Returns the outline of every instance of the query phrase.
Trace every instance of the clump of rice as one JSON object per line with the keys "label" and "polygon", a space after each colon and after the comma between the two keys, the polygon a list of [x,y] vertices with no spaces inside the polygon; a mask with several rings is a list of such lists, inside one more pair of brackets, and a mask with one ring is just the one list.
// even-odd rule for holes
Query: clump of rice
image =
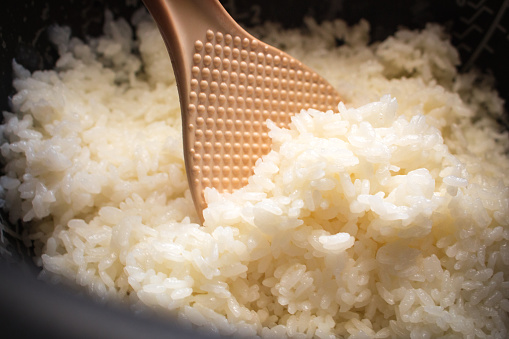
{"label": "clump of rice", "polygon": [[[67,278],[103,299],[125,300],[136,306],[146,305],[171,311],[183,322],[216,333],[263,336],[381,338],[429,338],[433,337],[506,338],[509,326],[509,139],[493,119],[503,113],[501,98],[475,73],[457,74],[458,55],[439,26],[431,25],[421,32],[402,30],[381,43],[368,46],[368,22],[349,27],[344,22],[308,23],[309,34],[263,26],[256,30],[269,43],[280,46],[325,76],[343,95],[338,114],[308,110],[296,114],[287,130],[268,122],[273,150],[258,162],[247,187],[227,195],[208,190],[204,225],[199,225],[188,190],[182,153],[180,115],[176,85],[162,40],[152,21],[143,13],[135,15],[136,40],[125,20],[107,19],[104,36],[85,43],[72,37],[68,28],[56,28],[52,34],[61,56],[54,70],[30,73],[17,64],[12,113],[4,112],[2,155],[5,165],[0,187],[12,222],[23,220],[29,227],[29,237],[34,241],[43,277],[57,281]],[[346,41],[341,47],[334,46],[336,38]]]}

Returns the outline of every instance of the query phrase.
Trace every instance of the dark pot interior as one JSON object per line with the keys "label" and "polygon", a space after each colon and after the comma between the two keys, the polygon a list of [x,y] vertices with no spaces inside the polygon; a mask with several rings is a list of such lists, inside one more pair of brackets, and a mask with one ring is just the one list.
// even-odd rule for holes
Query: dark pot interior
{"label": "dark pot interior", "polygon": [[[312,16],[319,21],[341,18],[352,24],[364,18],[370,22],[372,40],[380,40],[391,34],[399,27],[422,28],[428,22],[436,22],[445,25],[451,34],[453,42],[460,52],[465,70],[475,66],[493,74],[499,91],[506,102],[506,112],[509,105],[509,67],[505,64],[509,51],[509,6],[502,0],[473,1],[403,0],[386,1],[360,0],[297,1],[293,0],[223,0],[224,7],[242,24],[248,26],[266,21],[276,21],[287,27],[301,27],[304,17]],[[77,296],[71,289],[45,285],[35,279],[37,271],[30,258],[30,245],[19,240],[22,229],[21,225],[10,225],[5,222],[6,218],[3,214],[0,230],[0,318],[3,322],[1,333],[10,337],[94,338],[98,337],[119,338],[176,338],[197,337],[196,333],[189,332],[177,326],[170,320],[136,316],[122,307],[104,307],[83,296]],[[9,110],[9,98],[13,93],[11,64],[13,59],[31,71],[51,68],[57,60],[57,50],[49,44],[45,29],[54,24],[71,26],[74,35],[83,38],[90,35],[95,36],[101,33],[105,8],[112,11],[114,15],[128,18],[143,4],[138,0],[113,1],[101,0],[37,1],[36,0],[8,1],[0,13],[0,43],[2,47],[0,77],[0,103],[2,111]]]}

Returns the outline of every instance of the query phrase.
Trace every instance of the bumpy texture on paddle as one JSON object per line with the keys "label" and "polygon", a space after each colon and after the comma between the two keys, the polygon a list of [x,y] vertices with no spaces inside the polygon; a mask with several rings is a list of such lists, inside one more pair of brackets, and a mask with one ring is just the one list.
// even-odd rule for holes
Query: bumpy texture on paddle
{"label": "bumpy texture on paddle", "polygon": [[194,45],[193,62],[186,131],[191,154],[189,158],[193,179],[192,183],[201,193],[202,203],[204,207],[203,192],[206,187],[214,187],[221,192],[234,190],[246,185],[256,160],[270,151],[270,142],[265,121],[269,119],[281,127],[287,126],[291,120],[291,116],[302,109],[313,108],[323,111],[330,109],[337,110],[336,104],[341,100],[334,89],[323,79],[301,63],[282,52],[257,40],[208,30],[203,40],[197,40]]}

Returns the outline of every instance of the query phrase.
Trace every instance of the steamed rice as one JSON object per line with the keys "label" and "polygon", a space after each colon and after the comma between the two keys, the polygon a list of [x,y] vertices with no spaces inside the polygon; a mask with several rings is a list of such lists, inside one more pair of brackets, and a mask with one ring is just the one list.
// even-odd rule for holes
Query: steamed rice
{"label": "steamed rice", "polygon": [[[187,184],[182,151],[180,111],[175,81],[165,47],[154,24],[144,12],[134,17],[136,40],[127,22],[108,18],[103,37],[84,42],[72,37],[68,28],[55,28],[52,34],[61,56],[54,70],[31,73],[14,63],[16,74],[12,113],[4,112],[2,155],[5,165],[1,183],[3,200],[12,222],[25,221],[42,270],[41,276],[54,281],[71,280],[102,299],[125,300],[138,309],[145,305],[170,311],[183,322],[214,333],[272,337],[429,338],[433,337],[506,338],[509,325],[509,139],[494,121],[503,114],[502,102],[487,80],[475,73],[457,74],[458,55],[439,26],[429,25],[422,31],[401,30],[381,43],[368,46],[369,25],[364,21],[351,28],[341,21],[319,24],[307,21],[309,32],[287,31],[267,25],[255,30],[265,41],[285,50],[322,74],[341,94],[345,101],[339,104],[339,114],[309,110],[296,114],[289,129],[281,129],[269,122],[272,151],[258,162],[247,187],[228,195],[208,190],[204,226],[199,225]],[[346,43],[336,48],[337,38]]]}

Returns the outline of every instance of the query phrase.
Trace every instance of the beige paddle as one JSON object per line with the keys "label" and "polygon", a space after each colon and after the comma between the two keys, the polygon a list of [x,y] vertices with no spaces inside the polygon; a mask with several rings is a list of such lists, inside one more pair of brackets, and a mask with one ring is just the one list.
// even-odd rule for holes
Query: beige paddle
{"label": "beige paddle", "polygon": [[288,125],[292,115],[303,109],[336,110],[340,97],[330,84],[315,72],[287,54],[254,38],[236,23],[217,0],[143,0],[158,25],[170,55],[179,91],[183,126],[184,154],[189,184],[199,217],[206,206],[204,191],[206,187],[213,187],[222,192],[230,192],[247,184],[256,161],[270,151],[270,139],[267,133],[266,120],[270,119],[282,128]]}

